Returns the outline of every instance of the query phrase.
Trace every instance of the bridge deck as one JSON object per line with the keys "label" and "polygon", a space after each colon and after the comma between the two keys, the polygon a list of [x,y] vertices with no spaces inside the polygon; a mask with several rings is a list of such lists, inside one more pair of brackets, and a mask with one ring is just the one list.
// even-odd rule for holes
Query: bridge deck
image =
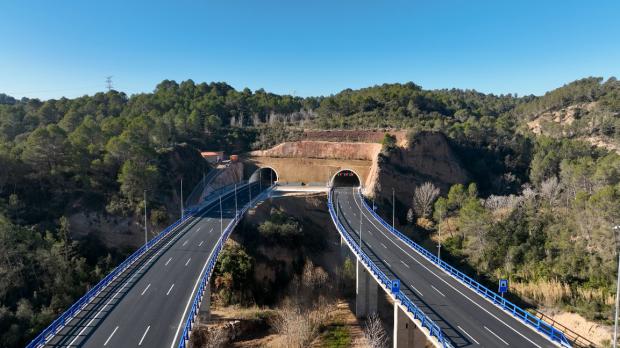
{"label": "bridge deck", "polygon": [[334,200],[340,221],[354,240],[358,241],[361,221],[363,250],[384,273],[391,277],[400,279],[403,292],[442,329],[456,347],[552,347],[556,346],[540,334],[489,302],[441,270],[395,236],[363,208],[355,188],[334,188]]}
{"label": "bridge deck", "polygon": [[[197,217],[190,220],[157,244],[104,290],[45,345],[51,347],[70,346],[93,347],[177,347],[188,308],[188,304],[194,297],[197,283],[205,268],[207,261],[217,242],[220,234],[220,216],[219,203],[215,202]],[[224,228],[234,218],[235,210],[234,194],[222,200]],[[239,208],[249,201],[248,187],[239,190],[237,204]],[[252,185],[252,198],[258,194],[258,186]]]}

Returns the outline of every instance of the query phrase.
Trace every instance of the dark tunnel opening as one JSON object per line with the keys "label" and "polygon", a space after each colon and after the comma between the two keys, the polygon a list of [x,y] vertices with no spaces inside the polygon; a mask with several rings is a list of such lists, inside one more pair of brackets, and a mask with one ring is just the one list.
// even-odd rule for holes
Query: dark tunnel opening
{"label": "dark tunnel opening", "polygon": [[277,174],[274,169],[267,167],[263,167],[265,168],[260,168],[253,173],[250,177],[249,181],[250,183],[259,182],[261,186],[265,188],[270,186],[270,185],[278,180]]}
{"label": "dark tunnel opening", "polygon": [[357,174],[350,170],[342,170],[334,175],[332,182],[332,187],[356,187],[360,186],[360,180]]}

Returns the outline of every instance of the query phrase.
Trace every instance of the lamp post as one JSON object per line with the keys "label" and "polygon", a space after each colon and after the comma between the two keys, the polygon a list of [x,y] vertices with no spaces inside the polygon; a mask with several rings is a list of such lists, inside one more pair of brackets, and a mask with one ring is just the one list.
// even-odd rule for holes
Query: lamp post
{"label": "lamp post", "polygon": [[394,232],[395,228],[395,191],[393,187],[392,189],[392,194],[393,198],[392,203],[392,223],[392,232]]}
{"label": "lamp post", "polygon": [[[360,210],[360,229],[359,233],[360,241],[360,250],[361,252],[363,247],[362,240],[362,221],[363,221],[362,217],[363,213],[361,209]],[[359,189],[361,192],[361,185]]]}
{"label": "lamp post", "polygon": [[146,197],[147,191],[145,188],[144,193],[144,226],[145,242],[145,246],[148,251],[148,242],[147,223],[147,204]]}
{"label": "lamp post", "polygon": [[236,220],[238,216],[238,212],[237,197],[237,185],[236,182],[234,187],[235,197],[235,218]]}
{"label": "lamp post", "polygon": [[337,219],[339,219],[338,210],[338,205],[339,207],[337,194],[334,195],[336,207],[336,215]]}
{"label": "lamp post", "polygon": [[181,178],[180,187],[181,205],[181,219],[185,218],[184,217],[184,213],[183,192],[183,178]]}
{"label": "lamp post", "polygon": [[[620,254],[617,249],[618,257],[617,285],[615,303],[614,327],[613,344],[613,348],[617,348],[617,342],[618,320],[618,315],[620,291]],[[620,231],[620,225],[616,225],[612,227],[615,233],[613,234],[617,235],[616,231]],[[617,241],[617,238],[614,239]]]}
{"label": "lamp post", "polygon": [[442,242],[441,233],[441,225],[443,218],[443,213],[442,209],[439,209],[438,214],[439,212],[439,216],[438,235],[438,249],[437,258],[440,259],[441,259],[441,240]]}
{"label": "lamp post", "polygon": [[220,193],[219,199],[220,217],[221,237],[222,235],[223,237],[223,219],[222,202],[222,197]]}

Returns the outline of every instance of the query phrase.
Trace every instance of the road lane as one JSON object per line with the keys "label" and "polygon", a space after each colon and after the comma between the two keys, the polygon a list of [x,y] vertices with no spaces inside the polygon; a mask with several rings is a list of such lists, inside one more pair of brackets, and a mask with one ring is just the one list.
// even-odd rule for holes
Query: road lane
{"label": "road lane", "polygon": [[[101,294],[94,304],[90,305],[57,334],[46,346],[53,347],[67,346],[100,347],[104,345],[114,347],[170,347],[181,322],[186,303],[194,297],[194,285],[220,236],[220,226],[227,226],[234,217],[235,211],[235,203],[234,194],[222,200],[224,222],[220,224],[219,201],[212,204],[197,218],[181,227],[152,249]],[[248,188],[238,189],[238,208],[249,201]],[[252,185],[252,198],[259,194],[257,185]]]}
{"label": "road lane", "polygon": [[412,301],[439,325],[456,347],[476,346],[489,347],[505,346],[504,341],[515,347],[554,347],[555,345],[529,327],[498,308],[441,270],[395,236],[376,220],[364,209],[354,188],[334,188],[333,202],[338,206],[338,215],[341,223],[356,242],[359,241],[360,219],[362,233],[363,249],[375,263],[389,276],[401,279],[403,290]]}

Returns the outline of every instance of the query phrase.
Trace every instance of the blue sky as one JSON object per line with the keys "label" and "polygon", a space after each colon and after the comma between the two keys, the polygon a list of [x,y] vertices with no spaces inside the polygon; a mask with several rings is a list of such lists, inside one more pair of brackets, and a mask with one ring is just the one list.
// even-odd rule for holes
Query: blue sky
{"label": "blue sky", "polygon": [[106,76],[112,75],[115,88],[129,94],[152,91],[157,83],[164,79],[204,81],[224,81],[239,89],[246,87],[302,96],[333,94],[345,88],[358,88],[388,82],[414,82],[426,88],[467,88],[494,93],[540,94],[578,78],[589,76],[620,76],[620,1],[518,1],[484,0],[454,1],[323,0],[117,1],[23,1],[3,0],[0,4],[0,91],[11,95],[43,98],[74,97],[103,90]]}

